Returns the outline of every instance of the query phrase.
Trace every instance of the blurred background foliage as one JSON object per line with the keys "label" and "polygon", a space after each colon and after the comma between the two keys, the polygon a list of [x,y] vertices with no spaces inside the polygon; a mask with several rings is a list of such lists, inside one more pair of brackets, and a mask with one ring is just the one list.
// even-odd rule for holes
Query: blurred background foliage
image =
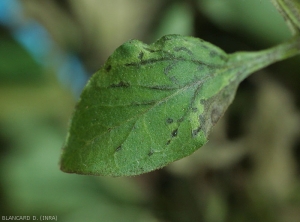
{"label": "blurred background foliage", "polygon": [[289,38],[290,34],[281,17],[268,0],[163,0],[77,0],[0,0],[0,215],[57,215],[59,221],[104,221],[183,222],[200,221],[209,222],[272,221],[295,222],[300,220],[300,86],[299,58],[294,58],[271,66],[255,74],[243,82],[232,105],[215,128],[210,138],[210,142],[192,155],[154,172],[130,178],[113,178],[73,175],[59,172],[59,158],[67,131],[68,122],[82,88],[91,74],[98,70],[110,54],[122,43],[133,38],[149,43],[166,34],[174,33],[199,37],[222,48],[227,52],[264,49]]}

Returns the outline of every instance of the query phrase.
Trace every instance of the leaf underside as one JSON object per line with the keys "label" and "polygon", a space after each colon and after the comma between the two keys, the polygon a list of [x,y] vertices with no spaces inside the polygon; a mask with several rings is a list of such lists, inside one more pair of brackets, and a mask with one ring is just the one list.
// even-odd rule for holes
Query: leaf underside
{"label": "leaf underside", "polygon": [[174,161],[189,155],[206,143],[210,131],[225,111],[233,99],[236,90],[241,79],[236,77],[246,71],[243,65],[236,65],[227,54],[215,46],[200,39],[175,35],[168,35],[149,45],[136,40],[130,40],[118,48],[109,58],[103,67],[93,75],[84,89],[73,116],[61,160],[61,169],[66,172],[72,173],[98,175],[121,176],[137,175],[161,168]]}

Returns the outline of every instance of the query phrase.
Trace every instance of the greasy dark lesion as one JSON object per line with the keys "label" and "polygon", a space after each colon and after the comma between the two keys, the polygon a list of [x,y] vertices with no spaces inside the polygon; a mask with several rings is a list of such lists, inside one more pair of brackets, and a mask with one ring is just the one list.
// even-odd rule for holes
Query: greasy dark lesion
{"label": "greasy dark lesion", "polygon": [[209,54],[211,58],[219,57],[221,60],[226,61],[228,60],[228,57],[221,53],[214,50],[211,50]]}
{"label": "greasy dark lesion", "polygon": [[187,52],[190,56],[194,56],[193,55],[192,51],[185,47],[176,47],[173,49],[175,52],[182,51]]}
{"label": "greasy dark lesion", "polygon": [[176,64],[177,63],[172,62],[174,63],[171,63],[167,66],[164,68],[164,74],[167,75],[168,75],[168,74],[173,68]]}
{"label": "greasy dark lesion", "polygon": [[209,54],[211,58],[212,57],[213,58],[217,56],[218,54],[219,53],[213,50],[211,50]]}
{"label": "greasy dark lesion", "polygon": [[105,69],[108,73],[111,69],[113,67],[111,65],[107,65],[105,68]]}
{"label": "greasy dark lesion", "polygon": [[210,48],[205,44],[203,44],[204,40],[200,39],[202,40],[201,43],[202,44],[199,44],[200,47],[206,50]]}
{"label": "greasy dark lesion", "polygon": [[228,59],[229,58],[225,55],[217,51],[213,50],[212,49],[209,53],[209,56],[212,58],[218,57],[222,60],[226,62]]}
{"label": "greasy dark lesion", "polygon": [[192,137],[196,137],[199,133],[200,131],[201,133],[202,128],[200,125],[199,127],[193,130],[192,131]]}
{"label": "greasy dark lesion", "polygon": [[222,54],[220,54],[218,55],[220,59],[226,62],[228,61],[228,57]]}
{"label": "greasy dark lesion", "polygon": [[178,133],[178,128],[174,130],[173,130],[171,134],[172,137],[176,137]]}
{"label": "greasy dark lesion", "polygon": [[115,151],[116,152],[118,152],[122,150],[122,146],[118,146]]}
{"label": "greasy dark lesion", "polygon": [[212,68],[218,68],[222,67],[222,65],[212,64],[198,60],[192,59],[187,59],[183,57],[176,57],[168,52],[161,51],[163,52],[163,56],[162,56],[159,58],[152,58],[144,60],[137,62],[133,62],[125,63],[124,66],[129,67],[136,67],[145,65],[149,65],[154,64],[158,62],[165,62],[170,61],[175,63],[180,62],[188,62],[186,61],[193,63],[197,65],[201,65],[206,66]]}
{"label": "greasy dark lesion", "polygon": [[141,51],[138,56],[139,59],[142,60],[144,56],[144,52],[142,51]]}
{"label": "greasy dark lesion", "polygon": [[152,49],[147,47],[143,47],[144,50],[150,53],[161,53],[165,55],[170,55],[172,54],[168,51],[161,49]]}
{"label": "greasy dark lesion", "polygon": [[119,83],[115,84],[111,84],[110,87],[115,88],[126,88],[130,87],[130,84],[128,82],[120,81]]}
{"label": "greasy dark lesion", "polygon": [[161,40],[166,41],[167,41],[175,39],[177,39],[175,38],[179,36],[175,34],[171,35],[167,35],[162,37]]}
{"label": "greasy dark lesion", "polygon": [[180,83],[176,77],[175,76],[171,76],[170,78],[169,76],[170,82],[171,80],[174,84],[179,85],[180,85]]}
{"label": "greasy dark lesion", "polygon": [[147,47],[143,47],[143,49],[151,53],[155,52],[156,51],[152,49]]}
{"label": "greasy dark lesion", "polygon": [[185,120],[184,116],[183,116],[176,121],[179,123],[180,123],[184,121]]}
{"label": "greasy dark lesion", "polygon": [[152,90],[168,91],[176,90],[179,88],[177,87],[173,87],[172,85],[172,87],[165,85],[151,85],[153,86],[149,85],[151,86],[139,86],[139,87]]}
{"label": "greasy dark lesion", "polygon": [[173,138],[177,137],[178,133],[178,128],[174,129],[171,133],[171,138],[167,140],[166,145],[169,145],[172,141]]}
{"label": "greasy dark lesion", "polygon": [[127,67],[133,67],[152,64],[159,62],[164,61],[164,58],[157,59],[155,58],[150,58],[152,59],[142,60],[139,62],[134,62],[123,64]]}
{"label": "greasy dark lesion", "polygon": [[198,128],[192,130],[192,137],[196,137],[201,131],[206,131],[205,126],[206,126],[205,123],[206,122],[205,117],[205,116],[201,114],[198,116],[199,126],[200,127],[196,127]]}
{"label": "greasy dark lesion", "polygon": [[155,152],[151,149],[148,154],[149,157],[153,155],[154,153]]}
{"label": "greasy dark lesion", "polygon": [[150,100],[148,101],[140,101],[136,102],[136,101],[131,102],[130,106],[137,106],[150,105],[154,105],[158,102],[154,100]]}
{"label": "greasy dark lesion", "polygon": [[205,66],[201,64],[202,65],[198,65],[197,68],[198,73],[199,72],[203,72],[205,70]]}
{"label": "greasy dark lesion", "polygon": [[167,76],[170,81],[177,85],[181,85],[180,84],[177,78],[173,75],[172,74],[171,70],[175,67],[178,62],[179,61],[174,61],[172,62],[168,65],[165,67],[163,71],[166,76]]}
{"label": "greasy dark lesion", "polygon": [[169,124],[173,123],[175,121],[171,118],[167,118],[166,123]]}

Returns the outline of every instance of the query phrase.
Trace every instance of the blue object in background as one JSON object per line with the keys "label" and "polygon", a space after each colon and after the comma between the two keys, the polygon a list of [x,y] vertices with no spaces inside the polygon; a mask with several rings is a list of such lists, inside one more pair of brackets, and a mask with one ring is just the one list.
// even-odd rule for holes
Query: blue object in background
{"label": "blue object in background", "polygon": [[17,25],[22,18],[22,9],[20,4],[18,0],[1,0],[0,3],[0,25],[8,26],[9,27],[13,27]]}
{"label": "blue object in background", "polygon": [[70,55],[65,58],[65,60],[60,67],[58,71],[58,77],[60,81],[64,84],[70,84],[76,97],[80,97],[79,96],[88,78],[81,62],[77,56],[73,55]]}
{"label": "blue object in background", "polygon": [[12,34],[16,40],[28,50],[33,57],[39,64],[46,65],[47,60],[46,59],[48,53],[53,46],[53,43],[47,31],[37,22],[33,20],[27,22],[24,26],[19,27],[19,28],[14,30]]}
{"label": "blue object in background", "polygon": [[22,6],[19,0],[0,0],[0,25],[5,26],[11,31],[13,37],[30,53],[37,63],[43,66],[49,66],[54,69],[60,82],[65,86],[70,87],[75,97],[79,96],[88,78],[88,76],[84,66],[78,57],[74,54],[57,50],[55,57],[59,59],[50,60],[49,57],[50,52],[55,44],[46,29],[36,21],[32,19],[24,19]]}

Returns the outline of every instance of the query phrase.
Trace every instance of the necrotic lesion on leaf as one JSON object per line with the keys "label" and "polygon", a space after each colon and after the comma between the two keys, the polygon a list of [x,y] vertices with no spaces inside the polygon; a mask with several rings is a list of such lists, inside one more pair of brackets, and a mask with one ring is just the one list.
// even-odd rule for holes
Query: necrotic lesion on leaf
{"label": "necrotic lesion on leaf", "polygon": [[176,137],[178,132],[178,129],[174,129],[176,130],[173,130],[171,134],[173,136],[171,137]]}
{"label": "necrotic lesion on leaf", "polygon": [[124,87],[122,88],[126,87],[124,88],[129,87],[130,87],[130,84],[126,82],[120,81],[120,82],[116,84],[112,84],[111,87]]}

